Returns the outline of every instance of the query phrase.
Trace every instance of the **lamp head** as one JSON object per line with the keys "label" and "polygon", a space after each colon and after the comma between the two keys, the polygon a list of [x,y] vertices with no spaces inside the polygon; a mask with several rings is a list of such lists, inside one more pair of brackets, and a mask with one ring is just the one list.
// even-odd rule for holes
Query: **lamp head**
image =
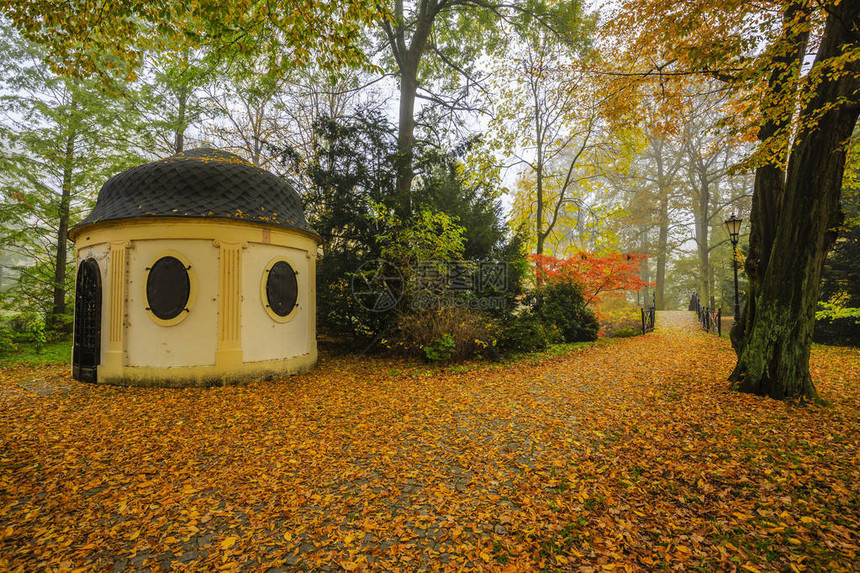
{"label": "lamp head", "polygon": [[743,219],[739,218],[733,213],[730,218],[725,221],[730,237],[732,244],[738,244],[739,236],[742,220]]}

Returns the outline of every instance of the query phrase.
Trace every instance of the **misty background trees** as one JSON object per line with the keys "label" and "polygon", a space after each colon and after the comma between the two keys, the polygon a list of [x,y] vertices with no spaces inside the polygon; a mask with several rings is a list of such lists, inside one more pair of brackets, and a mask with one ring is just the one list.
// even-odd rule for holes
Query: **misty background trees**
{"label": "misty background trees", "polygon": [[[349,297],[350,277],[363,262],[383,255],[382,236],[395,241],[432,223],[457,232],[455,244],[436,247],[465,261],[508,260],[516,270],[512,297],[536,286],[524,280],[528,253],[563,258],[583,253],[644,254],[637,271],[645,289],[629,295],[628,303],[656,301],[657,309],[684,309],[693,291],[726,310],[733,308],[732,251],[723,221],[733,213],[745,219],[737,257],[746,267],[740,286],[746,316],[734,339],[740,354],[753,330],[758,300],[783,300],[780,288],[764,289],[770,251],[777,250],[788,274],[798,241],[815,243],[801,277],[783,277],[805,301],[793,331],[779,334],[781,340],[803,333],[791,372],[802,372],[817,300],[834,312],[856,307],[856,264],[856,163],[849,157],[844,194],[841,162],[788,164],[816,136],[817,123],[831,121],[848,135],[820,144],[842,158],[857,116],[846,110],[857,100],[856,5],[842,2],[839,22],[824,22],[832,8],[785,1],[760,6],[761,28],[751,29],[749,7],[700,6],[698,11],[658,0],[626,0],[618,12],[593,13],[576,0],[561,3],[424,0],[378,3],[358,0],[322,6],[307,1],[260,12],[242,1],[230,0],[219,10],[195,11],[195,1],[174,7],[107,1],[101,16],[74,7],[3,0],[0,94],[0,251],[2,302],[7,316],[27,315],[60,336],[69,329],[73,258],[65,234],[91,207],[101,183],[128,166],[203,145],[226,149],[299,184],[310,221],[322,237],[319,296],[321,325],[338,333],[377,335],[391,326],[385,317],[369,315]],[[780,211],[789,201],[799,211],[821,191],[817,172],[827,173],[827,207],[802,224]],[[691,26],[704,38],[726,33],[727,42],[676,43]],[[796,226],[819,229],[804,239],[777,233]],[[846,200],[848,217],[840,219],[839,194]],[[794,394],[813,395],[804,382]]]}

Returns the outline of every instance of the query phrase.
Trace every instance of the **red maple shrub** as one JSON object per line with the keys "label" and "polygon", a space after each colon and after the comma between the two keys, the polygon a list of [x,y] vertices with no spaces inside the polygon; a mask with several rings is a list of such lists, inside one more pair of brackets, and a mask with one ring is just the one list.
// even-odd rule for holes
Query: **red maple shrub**
{"label": "red maple shrub", "polygon": [[582,251],[567,259],[558,258],[546,255],[529,255],[530,260],[535,264],[535,281],[537,285],[565,282],[573,282],[580,285],[586,304],[596,310],[598,305],[607,294],[639,290],[652,284],[646,282],[639,276],[641,264],[645,261],[647,255],[637,254],[627,254],[615,251],[602,254],[589,253]]}

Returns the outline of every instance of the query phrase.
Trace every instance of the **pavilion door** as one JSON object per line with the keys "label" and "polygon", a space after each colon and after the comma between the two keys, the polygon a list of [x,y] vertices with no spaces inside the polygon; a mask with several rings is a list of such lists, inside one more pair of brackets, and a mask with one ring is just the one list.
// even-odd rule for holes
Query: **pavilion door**
{"label": "pavilion door", "polygon": [[100,357],[102,285],[98,263],[91,258],[82,262],[79,267],[76,280],[72,376],[79,381],[97,382],[97,367]]}

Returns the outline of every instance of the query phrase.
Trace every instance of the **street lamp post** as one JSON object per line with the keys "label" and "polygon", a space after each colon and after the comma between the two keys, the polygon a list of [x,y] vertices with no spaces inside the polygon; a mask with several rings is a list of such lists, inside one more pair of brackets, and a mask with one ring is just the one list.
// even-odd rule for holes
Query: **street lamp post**
{"label": "street lamp post", "polygon": [[738,291],[738,269],[736,253],[742,219],[737,217],[733,212],[730,218],[725,221],[733,248],[733,256],[732,256],[734,275],[734,317],[733,321],[736,325],[740,313]]}

